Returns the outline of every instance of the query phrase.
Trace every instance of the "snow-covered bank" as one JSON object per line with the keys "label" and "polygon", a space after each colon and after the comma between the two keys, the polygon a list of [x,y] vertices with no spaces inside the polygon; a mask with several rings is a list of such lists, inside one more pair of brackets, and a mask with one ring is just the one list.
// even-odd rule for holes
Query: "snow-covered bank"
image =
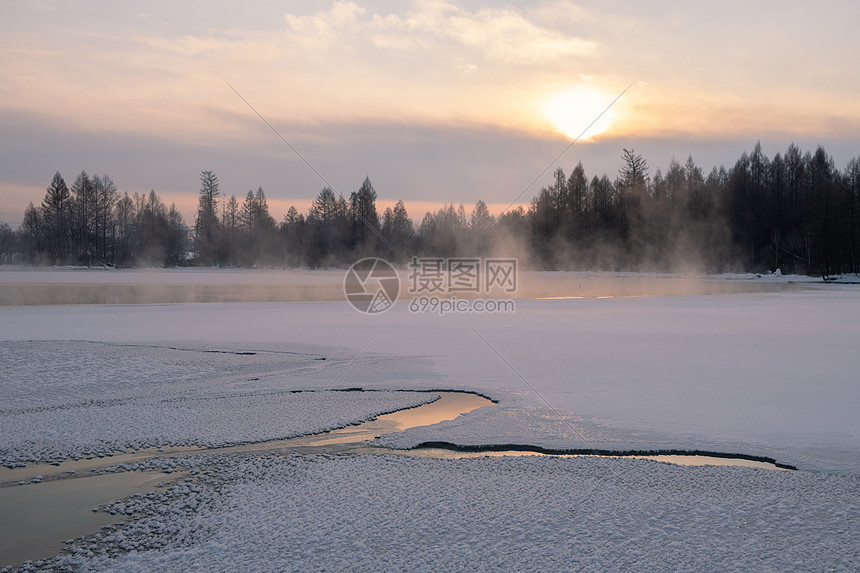
{"label": "snow-covered bank", "polygon": [[99,534],[91,544],[29,570],[146,571],[207,570],[277,571],[434,570],[493,571],[531,570],[640,571],[854,571],[860,555],[856,539],[860,477],[736,468],[680,467],[644,460],[536,458],[485,458],[466,460],[433,460],[379,456],[258,458],[224,457],[210,459],[201,474],[162,494],[139,495],[111,506],[116,512],[145,516],[118,530]]}
{"label": "snow-covered bank", "polygon": [[[627,454],[634,451],[643,454],[692,453],[774,461],[782,467],[811,469],[819,467],[820,461],[790,450],[750,445],[751,443],[682,438],[674,435],[617,428],[548,408],[513,407],[483,408],[463,415],[454,420],[441,422],[433,426],[416,427],[382,436],[373,442],[373,446],[403,450],[408,450],[438,443],[462,447],[468,450],[485,446],[504,446],[507,450],[521,445],[526,452],[535,447],[552,453],[563,453],[567,451]],[[827,468],[831,471],[853,471],[853,466],[835,461]]]}
{"label": "snow-covered bank", "polygon": [[303,375],[328,373],[333,381],[349,365],[334,358],[330,362],[312,354],[226,352],[188,348],[125,346],[83,342],[0,342],[0,356],[5,367],[0,377],[0,465],[13,465],[23,462],[50,462],[155,446],[186,445],[213,447],[270,440],[321,432],[363,421],[383,413],[419,405],[435,399],[433,394],[409,392],[295,392],[303,387]]}

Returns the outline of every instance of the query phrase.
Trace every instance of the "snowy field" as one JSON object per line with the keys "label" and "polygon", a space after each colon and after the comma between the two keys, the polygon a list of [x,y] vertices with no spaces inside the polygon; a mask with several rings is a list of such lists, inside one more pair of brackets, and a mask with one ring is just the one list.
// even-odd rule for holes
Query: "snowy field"
{"label": "snowy field", "polygon": [[[0,465],[12,466],[25,462],[58,462],[71,457],[104,456],[117,451],[172,445],[214,447],[293,437],[351,425],[383,413],[413,407],[433,399],[434,395],[411,392],[300,392],[302,378],[313,379],[323,369],[324,357],[300,353],[235,353],[188,348],[114,345],[85,342],[0,343],[0,360],[6,367],[0,377],[0,386],[4,398],[0,413]],[[335,369],[340,361],[332,357]]]}
{"label": "snowy field", "polygon": [[216,462],[197,459],[204,472],[166,493],[138,496],[111,507],[120,513],[149,515],[126,528],[100,534],[94,542],[48,564],[60,570],[161,571],[716,571],[855,571],[860,555],[857,538],[857,479],[844,476],[738,468],[684,467],[643,460],[584,458],[485,458],[466,460],[434,460],[381,456],[242,457]]}
{"label": "snowy field", "polygon": [[[536,459],[422,460],[381,457],[221,458],[216,468],[196,460],[207,477],[181,487],[198,489],[147,500],[169,514],[184,503],[199,504],[175,525],[180,533],[151,536],[151,551],[126,553],[135,543],[114,545],[115,558],[75,556],[95,569],[170,570],[170,563],[231,568],[348,570],[351,562],[360,568],[425,569],[429,561],[443,569],[523,569],[853,570],[860,561],[858,502],[860,498],[860,286],[789,283],[790,277],[761,277],[777,286],[727,294],[536,300],[518,299],[513,315],[412,315],[402,303],[382,315],[364,316],[342,301],[108,305],[0,306],[0,407],[3,411],[0,451],[8,463],[167,443],[214,444],[262,440],[324,429],[427,400],[421,393],[289,393],[293,390],[345,389],[410,390],[459,389],[474,390],[501,402],[447,422],[387,436],[384,443],[402,448],[439,440],[462,444],[519,443],[559,448],[694,449],[765,456],[799,467],[799,473],[735,468],[683,468],[641,460]],[[581,276],[560,277],[570,292]],[[303,399],[326,396],[310,409]]]}

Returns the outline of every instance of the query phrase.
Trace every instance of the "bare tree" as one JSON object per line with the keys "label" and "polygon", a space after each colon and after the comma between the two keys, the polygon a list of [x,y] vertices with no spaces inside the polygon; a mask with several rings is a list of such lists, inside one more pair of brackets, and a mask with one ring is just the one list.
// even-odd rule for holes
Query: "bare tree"
{"label": "bare tree", "polygon": [[219,263],[219,234],[220,228],[217,213],[218,201],[220,194],[218,178],[212,171],[202,171],[201,176],[201,186],[198,201],[198,208],[195,226],[195,249],[199,261],[207,265]]}

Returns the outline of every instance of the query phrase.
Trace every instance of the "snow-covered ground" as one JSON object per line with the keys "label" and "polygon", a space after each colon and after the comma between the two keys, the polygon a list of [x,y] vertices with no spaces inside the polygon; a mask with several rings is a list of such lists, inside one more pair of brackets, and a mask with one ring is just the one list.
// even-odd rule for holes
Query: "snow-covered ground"
{"label": "snow-covered ground", "polygon": [[3,398],[0,408],[0,465],[12,466],[25,462],[57,462],[71,457],[102,456],[132,448],[171,446],[220,446],[270,440],[321,432],[360,422],[380,414],[418,405],[436,398],[432,394],[409,392],[295,392],[307,386],[302,380],[318,378],[324,370],[333,374],[331,382],[350,362],[306,353],[262,352],[227,352],[181,347],[123,345],[79,342],[0,342],[0,359],[5,367],[0,376],[0,394]]}
{"label": "snow-covered ground", "polygon": [[147,516],[122,529],[101,534],[89,545],[75,546],[72,554],[44,564],[50,570],[127,571],[703,571],[856,571],[860,550],[857,539],[859,479],[855,476],[718,467],[683,467],[643,460],[584,458],[491,458],[448,460],[378,456],[319,456],[278,458],[271,456],[196,461],[204,472],[165,493],[138,496],[111,506],[116,512]]}
{"label": "snow-covered ground", "polygon": [[[230,477],[214,507],[203,503],[177,526],[198,532],[157,540],[158,551],[124,556],[115,565],[140,570],[176,563],[220,564],[224,555],[262,569],[313,568],[321,554],[375,567],[411,568],[438,558],[441,567],[492,568],[495,557],[523,568],[686,569],[779,569],[853,568],[860,558],[857,521],[860,467],[860,286],[791,283],[786,277],[772,277],[781,287],[737,294],[517,300],[515,314],[413,315],[402,302],[384,314],[365,316],[343,302],[223,303],[143,305],[0,306],[0,409],[15,427],[3,431],[0,446],[15,456],[42,451],[24,433],[58,444],[54,453],[89,447],[118,424],[124,411],[150,435],[117,429],[117,443],[184,437],[199,444],[267,439],[286,426],[278,411],[292,406],[287,390],[361,387],[388,390],[469,389],[499,400],[500,405],[477,410],[453,421],[388,436],[387,443],[408,447],[424,441],[520,443],[562,448],[697,449],[765,456],[800,467],[800,473],[720,468],[678,468],[641,460],[393,460],[380,456],[220,462]],[[307,423],[335,424],[389,409],[398,400],[416,400],[418,395],[391,395],[391,404],[378,402],[381,393],[352,409],[338,397],[355,398],[358,393],[331,393],[338,400]],[[94,428],[76,427],[75,407],[96,412]],[[264,537],[274,541],[252,554],[236,548],[241,543],[256,547]],[[193,418],[191,403],[216,416]],[[162,419],[148,423],[147,414],[161,408]],[[234,420],[257,416],[239,429]],[[333,500],[349,498],[339,513]],[[530,482],[561,485],[535,489]]]}

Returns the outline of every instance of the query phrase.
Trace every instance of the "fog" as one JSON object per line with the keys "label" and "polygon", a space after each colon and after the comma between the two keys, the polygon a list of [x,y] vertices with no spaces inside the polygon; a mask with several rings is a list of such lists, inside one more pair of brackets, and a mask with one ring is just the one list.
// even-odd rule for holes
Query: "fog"
{"label": "fog", "polygon": [[[288,270],[153,269],[149,270],[45,269],[7,269],[0,272],[0,305],[117,304],[215,303],[232,302],[345,301],[344,289],[345,269],[335,269],[308,271]],[[511,298],[515,299],[627,297],[634,296],[676,296],[754,292],[771,292],[794,288],[800,283],[808,286],[819,281],[806,277],[786,277],[745,275],[723,276],[596,272],[533,271],[518,267],[516,291],[508,293],[496,287],[487,293],[436,293],[424,296],[467,298]],[[410,269],[401,266],[398,271],[400,282],[399,301],[407,301],[423,294],[409,292]]]}

